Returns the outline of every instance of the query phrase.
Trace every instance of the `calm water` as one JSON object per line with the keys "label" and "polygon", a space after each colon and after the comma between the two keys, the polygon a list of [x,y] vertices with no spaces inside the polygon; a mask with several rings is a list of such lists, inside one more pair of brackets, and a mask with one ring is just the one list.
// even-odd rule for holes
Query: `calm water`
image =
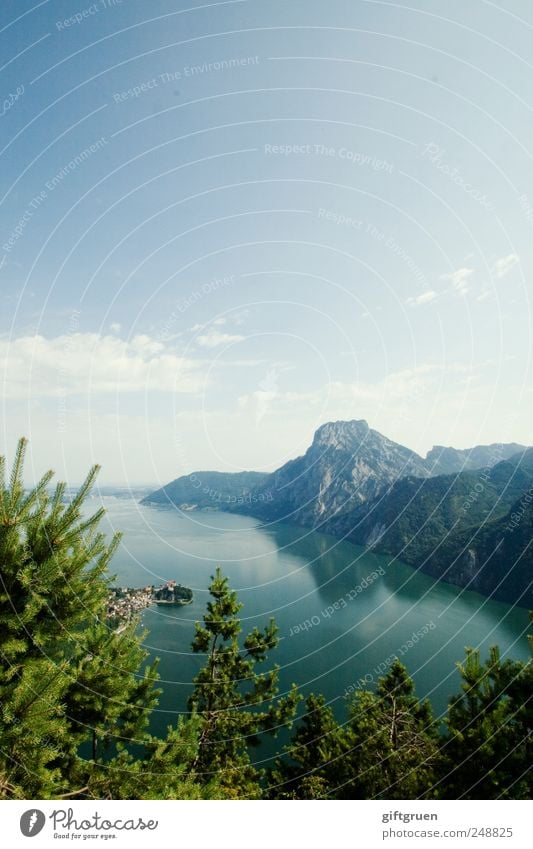
{"label": "calm water", "polygon": [[[344,693],[359,679],[378,678],[380,664],[403,650],[401,658],[416,681],[418,694],[429,697],[438,713],[445,709],[449,695],[459,688],[455,663],[462,658],[465,645],[480,646],[485,656],[490,645],[496,643],[515,658],[528,658],[527,612],[433,580],[410,568],[331,537],[289,526],[262,528],[257,520],[220,513],[197,513],[184,515],[170,509],[144,507],[127,498],[103,498],[107,510],[106,529],[124,531],[124,540],[113,562],[118,584],[137,586],[175,579],[194,590],[194,602],[187,607],[152,607],[144,612],[142,622],[149,631],[145,646],[160,659],[161,683],[164,689],[152,730],[162,732],[183,710],[201,659],[189,652],[196,619],[201,619],[208,596],[207,587],[216,564],[220,564],[244,604],[241,615],[245,629],[261,626],[274,615],[283,640],[270,658],[281,666],[280,683],[283,691],[295,681],[304,691],[322,691],[340,716],[344,716]],[[426,631],[410,648],[408,642],[417,630]],[[372,571],[378,576],[362,588]],[[95,498],[90,504],[92,510],[99,506]],[[308,619],[307,630],[297,628]]]}

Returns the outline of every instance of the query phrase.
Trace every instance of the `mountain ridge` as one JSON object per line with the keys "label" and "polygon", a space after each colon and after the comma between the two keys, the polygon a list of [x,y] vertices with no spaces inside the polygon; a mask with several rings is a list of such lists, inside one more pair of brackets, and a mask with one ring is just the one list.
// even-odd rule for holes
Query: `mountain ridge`
{"label": "mountain ridge", "polygon": [[181,510],[217,509],[256,517],[265,523],[288,522],[344,538],[406,562],[437,578],[462,586],[468,585],[496,598],[516,601],[517,593],[533,606],[528,574],[533,563],[531,550],[524,556],[512,582],[500,575],[505,565],[496,557],[493,567],[481,566],[479,579],[472,564],[488,557],[491,535],[483,532],[483,549],[464,559],[468,534],[476,534],[492,523],[502,521],[526,490],[533,485],[533,450],[517,443],[495,444],[464,449],[436,445],[423,457],[369,427],[365,420],[326,422],[317,429],[306,452],[270,473],[246,472],[196,472],[173,481],[143,499],[143,504],[171,504]]}

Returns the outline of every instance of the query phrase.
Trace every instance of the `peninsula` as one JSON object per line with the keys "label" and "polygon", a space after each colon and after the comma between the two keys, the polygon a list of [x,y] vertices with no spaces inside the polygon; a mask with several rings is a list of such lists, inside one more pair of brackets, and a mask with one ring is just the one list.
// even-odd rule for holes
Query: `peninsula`
{"label": "peninsula", "polygon": [[107,614],[107,619],[119,626],[129,622],[136,615],[153,604],[162,605],[183,605],[190,604],[193,599],[192,590],[179,584],[173,579],[160,586],[148,585],[141,588],[125,587],[112,587],[109,591]]}

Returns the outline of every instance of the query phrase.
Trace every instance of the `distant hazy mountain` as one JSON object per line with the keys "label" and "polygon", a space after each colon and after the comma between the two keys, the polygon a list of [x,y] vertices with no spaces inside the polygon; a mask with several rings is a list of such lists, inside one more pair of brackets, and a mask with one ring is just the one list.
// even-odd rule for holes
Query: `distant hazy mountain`
{"label": "distant hazy mountain", "polygon": [[516,443],[502,444],[496,443],[491,445],[479,446],[462,450],[451,447],[435,446],[427,453],[426,462],[432,475],[448,474],[490,467],[503,460],[509,459],[514,455],[524,451],[526,447]]}
{"label": "distant hazy mountain", "polygon": [[174,504],[184,510],[216,509],[249,514],[266,522],[283,521],[331,533],[397,557],[436,577],[503,599],[528,604],[532,594],[526,583],[533,569],[533,553],[530,548],[521,556],[511,579],[506,556],[518,556],[522,537],[528,527],[526,518],[519,533],[508,534],[490,559],[489,555],[512,511],[533,484],[533,450],[516,444],[479,446],[464,451],[437,446],[424,458],[369,428],[365,421],[329,422],[318,429],[307,452],[270,474],[198,472],[175,480],[145,498],[143,503]]}
{"label": "distant hazy mountain", "polygon": [[202,471],[183,476],[171,482],[160,489],[144,497],[141,503],[148,504],[173,505],[185,511],[207,508],[211,509],[226,510],[239,505],[243,505],[251,496],[253,490],[262,484],[267,475],[257,472],[249,472],[227,473],[208,471]]}

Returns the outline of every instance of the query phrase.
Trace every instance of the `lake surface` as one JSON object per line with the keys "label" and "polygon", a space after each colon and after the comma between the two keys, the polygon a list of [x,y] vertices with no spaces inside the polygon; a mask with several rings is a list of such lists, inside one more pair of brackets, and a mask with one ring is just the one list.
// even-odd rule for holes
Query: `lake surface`
{"label": "lake surface", "polygon": [[398,653],[416,682],[418,695],[429,697],[437,713],[444,712],[450,695],[458,691],[459,681],[455,663],[463,658],[465,645],[480,647],[484,657],[493,643],[515,658],[528,659],[528,612],[437,581],[406,566],[329,536],[286,525],[264,527],[255,519],[216,512],[182,513],[173,509],[142,506],[131,498],[93,498],[87,503],[92,513],[102,502],[107,511],[103,529],[123,531],[124,539],[112,565],[119,585],[142,586],[174,579],[194,590],[194,603],[184,607],[151,607],[143,613],[142,622],[148,633],[145,643],[151,654],[160,658],[159,669],[163,691],[151,730],[160,734],[185,710],[193,679],[203,660],[189,651],[195,621],[202,618],[208,596],[207,587],[216,565],[220,564],[244,605],[241,614],[244,630],[262,626],[274,616],[282,639],[269,661],[280,665],[280,689],[285,692],[294,681],[306,692],[323,692],[340,719],[345,717],[345,693],[363,678],[370,688],[390,658]]}

